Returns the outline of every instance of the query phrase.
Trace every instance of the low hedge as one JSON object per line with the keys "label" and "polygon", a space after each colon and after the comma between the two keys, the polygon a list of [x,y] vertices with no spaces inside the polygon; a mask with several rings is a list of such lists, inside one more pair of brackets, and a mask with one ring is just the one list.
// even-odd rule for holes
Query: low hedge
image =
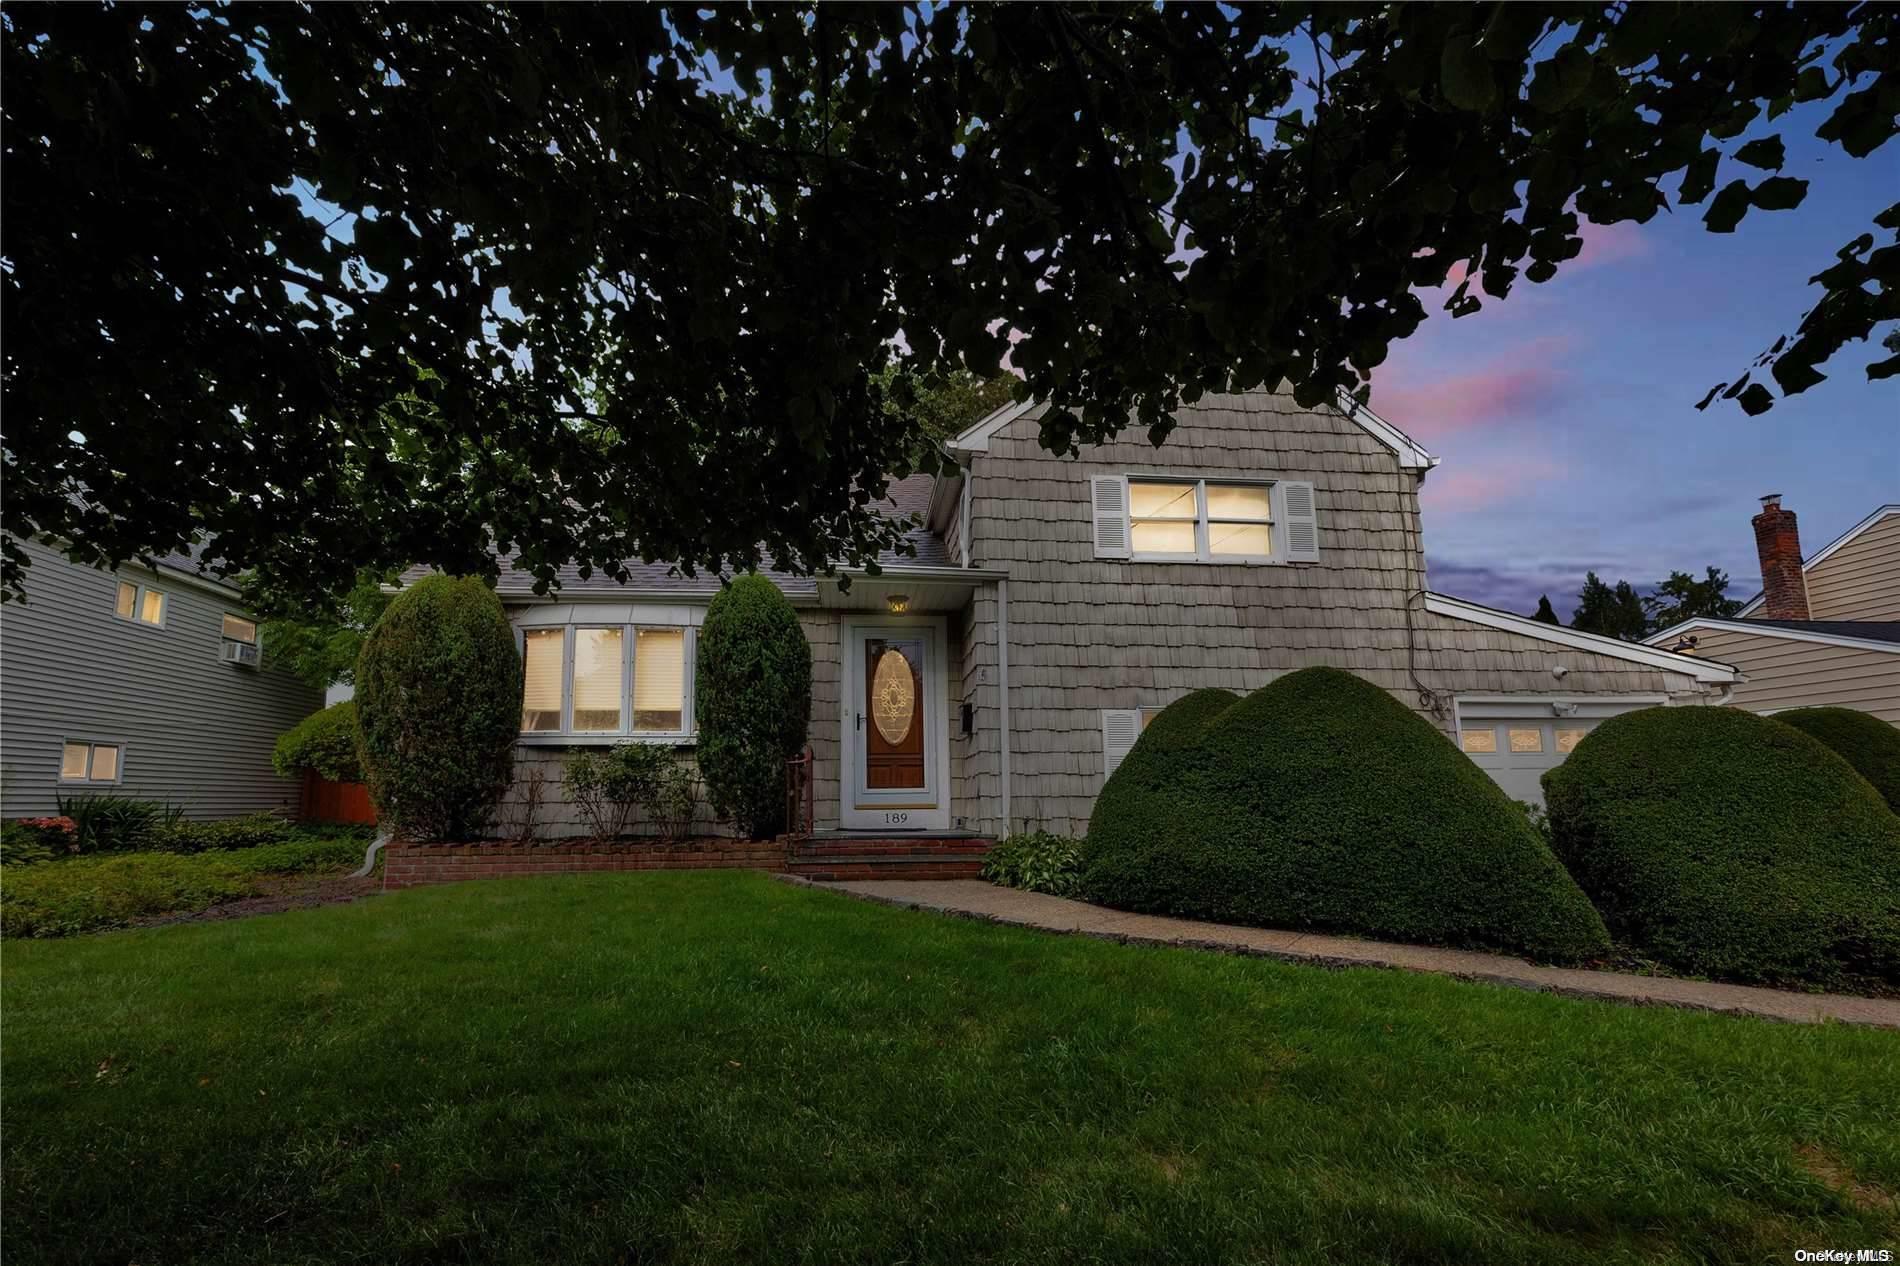
{"label": "low hedge", "polygon": [[1796,727],[1839,754],[1874,787],[1892,810],[1900,814],[1900,728],[1872,715],[1855,709],[1836,707],[1816,707],[1777,713],[1773,719]]}
{"label": "low hedge", "polygon": [[1582,961],[1609,950],[1605,926],[1518,807],[1434,728],[1382,689],[1343,671],[1314,668],[1286,675],[1239,702],[1219,691],[1196,692],[1167,709],[1149,725],[1098,798],[1084,850],[1081,883],[1084,894],[1101,903],[1128,909],[1248,924],[1348,932],[1397,940],[1509,949],[1553,961]]}
{"label": "low hedge", "polygon": [[87,857],[8,871],[0,882],[0,933],[8,937],[53,937],[103,930],[166,914],[191,913],[256,892],[258,876],[346,870],[362,861],[362,848],[354,839],[338,836],[298,838],[262,847],[201,855],[139,852]]}
{"label": "low hedge", "polygon": [[1900,984],[1900,821],[1844,759],[1791,724],[1729,708],[1651,708],[1604,721],[1544,781],[1556,850],[1620,939],[1675,970],[1751,983],[1846,985],[1867,979]]}
{"label": "low hedge", "polygon": [[213,821],[180,820],[152,828],[142,846],[146,850],[183,854],[246,849],[285,842],[298,836],[298,827],[266,811],[239,818]]}

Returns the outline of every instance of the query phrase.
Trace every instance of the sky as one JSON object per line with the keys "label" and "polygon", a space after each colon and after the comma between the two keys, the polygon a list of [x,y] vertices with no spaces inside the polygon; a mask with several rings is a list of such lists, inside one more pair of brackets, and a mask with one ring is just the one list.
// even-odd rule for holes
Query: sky
{"label": "sky", "polygon": [[[1433,316],[1375,372],[1371,407],[1443,459],[1421,488],[1423,534],[1432,589],[1526,614],[1544,592],[1567,623],[1586,571],[1643,588],[1678,570],[1724,569],[1737,599],[1758,593],[1761,579],[1749,521],[1764,494],[1779,492],[1798,517],[1804,552],[1815,552],[1882,504],[1900,502],[1900,379],[1868,383],[1864,366],[1885,355],[1876,344],[1851,344],[1823,367],[1830,379],[1752,419],[1728,402],[1693,408],[1711,385],[1733,380],[1782,333],[1792,331],[1820,293],[1806,281],[1900,196],[1900,140],[1859,161],[1811,139],[1812,124],[1782,129],[1790,152],[1785,174],[1812,180],[1804,205],[1790,212],[1750,212],[1733,235],[1708,233],[1695,206],[1641,225],[1584,226],[1585,252],[1542,286],[1519,281],[1508,298],[1455,321],[1427,299]],[[1741,169],[1725,162],[1721,182]]]}

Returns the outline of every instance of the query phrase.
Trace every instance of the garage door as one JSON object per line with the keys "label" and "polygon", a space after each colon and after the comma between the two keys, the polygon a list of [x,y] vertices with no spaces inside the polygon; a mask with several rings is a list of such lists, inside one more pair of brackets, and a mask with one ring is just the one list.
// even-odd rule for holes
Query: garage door
{"label": "garage door", "polygon": [[1561,763],[1592,728],[1612,715],[1665,702],[1660,696],[1596,698],[1499,697],[1459,698],[1456,709],[1459,748],[1512,798],[1542,805],[1541,774]]}

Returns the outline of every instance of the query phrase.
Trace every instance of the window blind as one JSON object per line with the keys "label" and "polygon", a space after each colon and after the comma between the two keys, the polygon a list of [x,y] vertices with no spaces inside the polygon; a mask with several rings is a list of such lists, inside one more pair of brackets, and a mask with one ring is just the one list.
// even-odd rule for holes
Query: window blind
{"label": "window blind", "polygon": [[620,628],[582,628],[576,630],[573,682],[573,730],[578,731],[618,731],[621,727],[624,660],[624,634]]}
{"label": "window blind", "polygon": [[682,730],[685,669],[685,635],[682,629],[643,629],[636,630],[634,684],[634,729],[638,731],[668,732]]}
{"label": "window blind", "polygon": [[558,731],[561,725],[562,668],[564,629],[531,629],[524,633],[525,676],[522,723],[522,731]]}

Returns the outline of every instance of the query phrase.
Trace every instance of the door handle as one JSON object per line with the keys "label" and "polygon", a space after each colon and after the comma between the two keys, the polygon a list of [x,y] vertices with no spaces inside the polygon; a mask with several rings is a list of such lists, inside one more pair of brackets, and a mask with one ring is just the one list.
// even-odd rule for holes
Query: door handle
{"label": "door handle", "polygon": [[855,714],[856,718],[854,726],[855,730],[861,731],[862,729],[863,714],[860,712]]}

